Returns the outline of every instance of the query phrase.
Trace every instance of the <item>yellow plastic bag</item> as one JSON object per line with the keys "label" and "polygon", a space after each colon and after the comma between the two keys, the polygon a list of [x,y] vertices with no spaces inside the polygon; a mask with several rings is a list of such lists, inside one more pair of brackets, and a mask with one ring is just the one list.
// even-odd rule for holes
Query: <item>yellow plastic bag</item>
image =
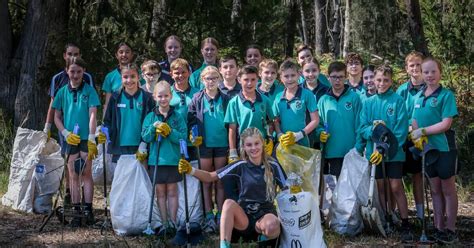
{"label": "yellow plastic bag", "polygon": [[318,196],[319,181],[319,177],[321,156],[321,152],[318,150],[302,146],[296,144],[287,147],[286,149],[279,145],[277,146],[276,153],[277,158],[279,162],[285,171],[288,176],[292,172],[293,172],[300,176],[303,180],[302,185],[303,191],[311,192],[314,196]]}

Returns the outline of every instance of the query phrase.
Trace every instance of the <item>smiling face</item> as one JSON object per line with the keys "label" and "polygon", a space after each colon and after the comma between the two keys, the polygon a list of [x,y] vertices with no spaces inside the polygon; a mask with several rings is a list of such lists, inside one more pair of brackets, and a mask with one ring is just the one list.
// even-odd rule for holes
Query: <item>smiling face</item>
{"label": "smiling face", "polygon": [[374,72],[370,70],[365,70],[363,73],[363,82],[367,89],[371,91],[375,89],[374,76]]}
{"label": "smiling face", "polygon": [[228,81],[232,81],[236,79],[238,71],[238,68],[235,60],[231,59],[221,63],[219,69],[220,73],[225,80]]}
{"label": "smiling face", "polygon": [[67,72],[68,75],[70,80],[73,85],[79,85],[82,83],[84,71],[84,68],[76,64],[73,64],[68,67]]}
{"label": "smiling face", "polygon": [[138,89],[138,85],[139,79],[138,73],[136,69],[122,69],[121,73],[122,81],[122,85],[125,90],[129,91],[133,91],[137,89]]}
{"label": "smiling face", "polygon": [[121,45],[123,46],[120,46],[116,53],[116,58],[118,61],[120,65],[126,65],[130,63],[132,63],[131,62],[133,58],[133,54],[131,48],[126,45]]}
{"label": "smiling face", "polygon": [[253,136],[246,137],[243,141],[243,148],[245,152],[252,162],[253,161],[261,161],[263,150],[263,142],[261,138],[257,135],[251,135]]}
{"label": "smiling face", "polygon": [[413,78],[419,78],[421,75],[422,69],[421,71],[422,58],[420,57],[412,57],[407,63],[405,67],[406,70],[409,76]]}
{"label": "smiling face", "polygon": [[257,74],[255,73],[245,73],[240,76],[239,81],[242,87],[242,90],[247,94],[251,94],[255,92],[256,86],[258,79]]}
{"label": "smiling face", "polygon": [[175,69],[171,69],[171,74],[174,81],[179,85],[184,85],[188,83],[188,81],[190,74],[189,70],[187,67],[179,66],[179,67]]}
{"label": "smiling face", "polygon": [[310,50],[309,49],[305,49],[301,51],[297,54],[297,60],[299,65],[302,66],[304,61],[310,61],[313,57]]}
{"label": "smiling face", "polygon": [[259,73],[262,83],[267,84],[271,84],[276,80],[277,76],[277,69],[270,66],[266,67],[261,67],[261,70],[260,68]]}
{"label": "smiling face", "polygon": [[206,42],[201,49],[201,53],[203,57],[206,64],[215,64],[216,62],[218,50],[216,46],[209,42]]}
{"label": "smiling face", "polygon": [[69,46],[63,54],[63,58],[66,62],[74,57],[81,57],[80,50],[78,47],[73,46]]}
{"label": "smiling face", "polygon": [[352,60],[348,62],[347,67],[347,71],[349,75],[353,76],[357,76],[361,75],[363,67],[362,69],[362,66],[361,61],[357,60]]}
{"label": "smiling face", "polygon": [[389,90],[392,85],[393,82],[391,76],[388,74],[384,73],[380,71],[376,71],[375,74],[374,82],[377,89],[377,93],[380,94],[384,93]]}
{"label": "smiling face", "polygon": [[435,86],[439,85],[441,78],[441,73],[440,69],[438,65],[435,61],[431,60],[428,60],[422,64],[422,71],[423,79],[426,84],[430,86]]}
{"label": "smiling face", "polygon": [[217,90],[219,81],[221,80],[220,74],[215,71],[211,71],[213,72],[209,72],[204,75],[202,75],[202,83],[204,84],[206,91],[210,92],[214,92]]}
{"label": "smiling face", "polygon": [[302,73],[304,78],[307,83],[314,83],[316,82],[320,72],[318,65],[317,65],[314,63],[307,63],[303,66],[303,70]]}
{"label": "smiling face", "polygon": [[285,85],[285,88],[289,89],[293,89],[296,87],[298,87],[298,80],[299,74],[296,70],[292,68],[290,68],[280,71],[280,78],[281,82]]}
{"label": "smiling face", "polygon": [[248,65],[252,65],[253,66],[258,67],[259,63],[262,61],[263,57],[259,50],[255,48],[248,48],[246,52],[245,60]]}
{"label": "smiling face", "polygon": [[177,40],[173,39],[168,39],[166,43],[165,44],[165,52],[167,55],[169,61],[173,61],[178,58],[181,55],[182,49],[181,45]]}
{"label": "smiling face", "polygon": [[169,86],[159,85],[158,84],[155,88],[153,96],[159,107],[164,108],[170,107],[169,106],[169,104],[172,98],[172,96],[171,91]]}

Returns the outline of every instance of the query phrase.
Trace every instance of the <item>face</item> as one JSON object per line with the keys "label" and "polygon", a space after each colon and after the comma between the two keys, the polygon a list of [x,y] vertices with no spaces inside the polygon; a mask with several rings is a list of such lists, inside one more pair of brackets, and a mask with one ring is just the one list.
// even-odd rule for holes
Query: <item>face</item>
{"label": "face", "polygon": [[375,89],[374,76],[374,72],[369,70],[365,70],[363,73],[363,82],[367,89],[371,90]]}
{"label": "face", "polygon": [[307,49],[300,51],[298,54],[298,55],[297,59],[299,64],[302,65],[304,61],[308,61],[312,59],[313,57],[310,50],[308,49]]}
{"label": "face", "polygon": [[421,75],[421,69],[422,59],[419,57],[412,57],[407,63],[405,68],[409,76],[415,78],[419,78]]}
{"label": "face", "polygon": [[66,49],[65,53],[63,53],[63,57],[66,62],[74,57],[81,57],[80,50],[78,47],[70,46]]}
{"label": "face", "polygon": [[277,76],[277,71],[275,68],[271,67],[262,67],[260,71],[259,72],[260,77],[263,83],[267,83],[271,84],[272,83],[276,80]]}
{"label": "face", "polygon": [[245,60],[248,65],[250,65],[258,67],[259,64],[262,60],[262,56],[259,50],[255,48],[248,48],[246,52]]}
{"label": "face", "polygon": [[434,86],[438,86],[441,79],[441,73],[437,64],[435,61],[428,61],[422,64],[422,73],[424,82],[429,85]]}
{"label": "face", "polygon": [[170,39],[166,42],[165,47],[165,51],[167,55],[168,59],[172,61],[176,59],[181,55],[182,49],[181,44],[177,41],[174,39]]}
{"label": "face", "polygon": [[342,90],[344,87],[344,81],[346,80],[346,76],[344,71],[332,71],[329,76],[329,80],[333,89],[336,90]]}
{"label": "face", "polygon": [[189,75],[190,77],[189,69],[182,66],[181,66],[176,69],[172,69],[171,75],[176,84],[184,84],[188,83]]}
{"label": "face", "polygon": [[161,107],[168,107],[171,99],[172,97],[172,95],[169,88],[165,87],[160,87],[156,89],[155,90],[154,98],[160,108]]}
{"label": "face", "polygon": [[263,147],[263,143],[261,139],[256,135],[252,136],[250,136],[244,139],[244,145],[243,143],[245,153],[249,156],[249,158],[253,160],[257,160],[261,158],[262,157]]}
{"label": "face", "polygon": [[122,87],[123,85],[124,89],[133,90],[138,89],[138,83],[139,79],[137,71],[133,69],[123,69],[121,72],[122,82]]}
{"label": "face", "polygon": [[84,68],[80,67],[79,65],[73,64],[72,65],[71,64],[67,70],[67,73],[71,82],[76,85],[80,84],[81,83],[83,78]]}
{"label": "face", "polygon": [[257,74],[253,73],[246,73],[248,74],[243,74],[239,79],[239,81],[242,86],[243,91],[246,93],[250,93],[255,92],[256,86],[258,79]]}
{"label": "face", "polygon": [[292,68],[288,69],[287,69],[280,72],[280,78],[281,82],[285,85],[286,88],[290,88],[290,89],[298,86],[298,79],[299,75],[297,71],[294,69],[290,69]]}
{"label": "face", "polygon": [[390,76],[389,75],[385,75],[381,72],[376,72],[375,75],[374,82],[375,80],[375,85],[379,94],[384,93],[388,90],[389,90],[392,85],[392,80]]}
{"label": "face", "polygon": [[362,65],[360,61],[358,60],[351,60],[347,65],[347,71],[350,75],[355,76],[360,75],[362,71]]}
{"label": "face", "polygon": [[238,70],[238,68],[235,60],[232,59],[225,62],[222,62],[220,66],[219,70],[222,76],[225,80],[235,80],[237,76]]}
{"label": "face", "polygon": [[308,63],[304,65],[303,70],[303,75],[307,83],[312,83],[316,82],[320,72],[318,65],[317,65],[314,63]]}
{"label": "face", "polygon": [[216,46],[211,43],[206,43],[201,49],[201,53],[203,57],[205,62],[208,64],[215,64],[217,56],[218,51]]}
{"label": "face", "polygon": [[122,66],[130,63],[132,61],[133,55],[131,48],[125,45],[123,45],[117,50],[116,54],[116,58]]}
{"label": "face", "polygon": [[212,73],[207,73],[207,74],[202,76],[202,81],[207,91],[216,91],[220,80],[220,75],[216,72],[210,72]]}
{"label": "face", "polygon": [[159,78],[161,73],[157,70],[156,69],[152,70],[144,70],[142,73],[142,75],[146,82],[152,84],[157,82]]}

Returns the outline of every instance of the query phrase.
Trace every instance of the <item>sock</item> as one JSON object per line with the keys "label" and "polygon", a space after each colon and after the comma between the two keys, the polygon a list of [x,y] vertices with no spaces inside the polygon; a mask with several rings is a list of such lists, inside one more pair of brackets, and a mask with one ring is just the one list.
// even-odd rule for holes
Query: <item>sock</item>
{"label": "sock", "polygon": [[206,217],[206,219],[214,219],[214,215],[212,211],[208,211],[210,212],[207,212]]}
{"label": "sock", "polygon": [[422,204],[416,204],[416,216],[421,219],[422,217],[423,219],[424,210]]}
{"label": "sock", "polygon": [[73,210],[79,212],[81,209],[81,207],[79,203],[73,203]]}
{"label": "sock", "polygon": [[221,213],[219,210],[216,215],[217,222],[218,220],[219,222],[221,217]]}
{"label": "sock", "polygon": [[225,240],[221,240],[220,243],[220,248],[230,248],[230,242]]}
{"label": "sock", "polygon": [[92,213],[92,203],[85,203],[85,210],[87,211],[91,211]]}
{"label": "sock", "polygon": [[262,234],[261,233],[258,237],[258,241],[263,241],[268,240],[268,237]]}

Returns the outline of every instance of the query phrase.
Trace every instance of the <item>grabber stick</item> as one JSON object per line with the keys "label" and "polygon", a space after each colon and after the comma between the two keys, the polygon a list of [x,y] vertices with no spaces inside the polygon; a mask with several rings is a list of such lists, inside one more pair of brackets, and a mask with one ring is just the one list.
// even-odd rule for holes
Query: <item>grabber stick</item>
{"label": "grabber stick", "polygon": [[153,211],[154,202],[155,192],[155,188],[157,176],[157,168],[159,159],[159,155],[160,143],[162,137],[160,134],[157,139],[157,151],[156,164],[154,170],[153,180],[152,187],[152,195],[150,201],[150,208],[149,212],[148,223],[147,228],[142,232],[146,235],[154,235],[155,233],[151,226],[152,217]]}
{"label": "grabber stick", "polygon": [[104,194],[103,192],[104,198],[104,207],[105,215],[102,227],[101,228],[101,235],[108,227],[109,229],[110,225],[108,217],[107,194],[107,183],[106,168],[107,170],[106,163],[106,144],[110,141],[109,136],[108,130],[106,127],[102,127],[100,131],[106,135],[106,143],[102,144],[102,148],[103,154],[102,152],[103,164],[103,180]]}
{"label": "grabber stick", "polygon": [[[186,223],[185,223],[187,238],[186,236],[186,241],[187,247],[191,247],[190,240],[190,229],[189,216],[188,203],[187,188],[187,184],[186,173],[183,173],[184,194],[185,204],[185,219]],[[181,159],[186,159],[189,157],[187,151],[187,143],[186,141],[181,139],[179,142],[180,142],[180,147]]]}
{"label": "grabber stick", "polygon": [[[204,196],[203,183],[200,181],[199,180],[200,185],[201,201],[203,213],[203,220],[206,216],[206,211],[204,205],[205,207]],[[192,132],[192,136],[195,137],[199,136],[198,126],[197,125],[193,125],[191,130]],[[198,163],[198,169],[201,170],[200,153],[200,151],[199,146],[196,146],[197,159]],[[191,141],[194,142],[194,140]]]}

